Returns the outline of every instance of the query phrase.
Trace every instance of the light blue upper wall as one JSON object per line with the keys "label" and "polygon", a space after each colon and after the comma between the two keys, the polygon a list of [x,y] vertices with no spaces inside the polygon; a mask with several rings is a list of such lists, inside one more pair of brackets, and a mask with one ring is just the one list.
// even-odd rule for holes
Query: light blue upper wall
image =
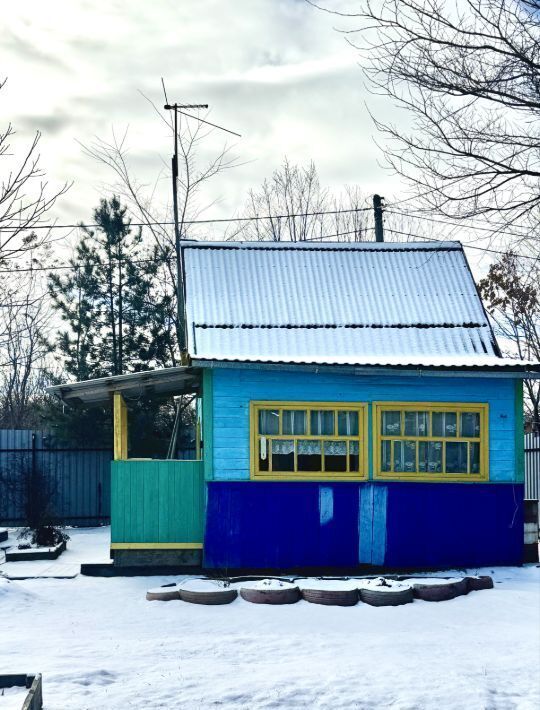
{"label": "light blue upper wall", "polygon": [[[485,402],[489,403],[490,481],[515,481],[515,387],[513,379],[495,378],[420,377],[410,376],[400,377],[380,375],[374,376],[358,376],[351,374],[316,373],[239,368],[214,368],[213,373],[213,477],[217,480],[247,480],[250,476],[249,404],[251,400],[346,401],[370,402],[375,401],[428,401]],[[371,429],[368,440],[371,448]]]}

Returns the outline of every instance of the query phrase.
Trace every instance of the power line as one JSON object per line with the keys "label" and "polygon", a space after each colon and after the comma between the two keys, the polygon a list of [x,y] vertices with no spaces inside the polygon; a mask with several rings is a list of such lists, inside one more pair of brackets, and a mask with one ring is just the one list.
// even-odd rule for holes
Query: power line
{"label": "power line", "polygon": [[[87,267],[74,264],[62,264],[45,267],[40,265],[21,268],[4,269],[0,269],[0,273],[8,273],[14,275],[21,273],[37,272],[76,269],[82,269]],[[307,238],[296,243],[301,243],[315,241],[330,240],[337,237],[345,236],[356,234],[360,231],[365,231],[372,230],[374,227],[368,227],[363,230],[354,230],[323,235],[319,237]],[[127,263],[132,264],[156,263],[156,259],[143,259],[133,260],[132,259],[115,259],[115,264],[123,264]],[[253,243],[277,243],[270,240],[253,240]],[[175,260],[175,256],[171,256],[163,259],[163,263],[167,262],[171,262]],[[97,268],[105,265],[92,264],[89,268]],[[191,240],[191,243],[197,243],[197,240]],[[293,242],[282,240],[286,243],[295,243]],[[183,241],[184,246],[190,245]]]}
{"label": "power line", "polygon": [[[316,237],[311,237],[300,240],[295,243],[313,242],[317,241],[330,240],[335,237],[344,236],[353,234],[357,234],[369,231],[373,231],[376,227],[370,226],[344,232],[338,233]],[[348,243],[354,243],[353,241]]]}
{"label": "power line", "polygon": [[[385,227],[385,231],[395,234],[415,238],[423,241],[436,242],[456,241],[466,248],[505,256],[508,252],[473,245],[455,240],[441,240]],[[0,273],[9,273],[14,275],[19,273],[36,272],[48,272],[60,270],[79,269],[86,268],[75,264],[63,264],[46,267],[39,266],[16,269],[0,269]],[[374,227],[367,227],[362,230],[353,230],[345,232],[335,233],[325,235],[318,237],[313,237],[307,238],[296,243],[301,243],[329,240],[342,236],[347,236],[352,234],[356,234],[360,231],[373,231]],[[122,259],[114,261],[119,264],[124,263],[136,264],[155,263],[155,259],[141,259],[137,260]],[[515,254],[515,258],[538,261],[537,257],[525,255]],[[270,243],[275,244],[275,241],[267,240],[260,240],[253,243]],[[163,262],[170,262],[174,257],[163,259]],[[94,264],[89,268],[96,268],[100,265]],[[288,244],[295,242],[283,241]],[[194,239],[193,242],[198,243]]]}
{"label": "power line", "polygon": [[[475,231],[483,231],[493,233],[502,230],[493,228],[474,225],[469,225],[435,218],[412,212],[404,212],[385,209],[385,214],[391,214],[418,219],[430,222],[469,229]],[[526,234],[519,234],[511,231],[505,230],[505,234],[521,238],[526,238]],[[497,223],[501,227],[505,227],[504,223]]]}
{"label": "power line", "polygon": [[[184,220],[183,225],[224,223],[239,222],[252,222],[264,220],[290,219],[300,217],[318,216],[342,214],[371,211],[370,207],[357,208],[311,212],[276,215],[269,215],[245,217],[216,218],[204,220]],[[85,228],[98,228],[100,225],[94,223],[88,224],[81,223],[77,224],[66,224],[38,225],[23,228],[17,227],[0,227],[0,231],[9,231],[14,232],[26,230],[31,231],[37,229],[62,229]],[[130,222],[129,226],[137,227],[152,226],[174,226],[174,221],[148,221],[146,222]]]}
{"label": "power line", "polygon": [[[438,242],[449,241],[447,240],[441,240],[411,233],[392,229],[385,226],[385,231],[400,235],[412,237],[431,242]],[[485,247],[476,246],[471,244],[459,242],[464,248],[473,249],[481,251],[500,255],[504,255],[508,254],[508,251],[497,250]],[[538,261],[538,257],[516,254],[515,253],[516,258]],[[449,240],[453,242],[458,240]]]}

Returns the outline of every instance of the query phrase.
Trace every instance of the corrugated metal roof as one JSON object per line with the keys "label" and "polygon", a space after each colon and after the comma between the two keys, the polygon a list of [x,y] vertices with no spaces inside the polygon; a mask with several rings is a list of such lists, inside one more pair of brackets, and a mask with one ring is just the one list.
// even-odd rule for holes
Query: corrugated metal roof
{"label": "corrugated metal roof", "polygon": [[192,243],[185,246],[187,324],[190,356],[200,359],[282,362],[381,363],[395,359],[463,358],[479,363],[484,358],[500,360],[499,351],[461,246],[458,242],[426,243],[351,243],[301,244],[260,242],[256,243]]}
{"label": "corrugated metal roof", "polygon": [[420,370],[456,370],[465,371],[482,369],[488,371],[504,371],[518,373],[521,379],[540,379],[540,363],[494,356],[461,356],[457,355],[445,356],[435,356],[385,355],[377,357],[335,357],[331,361],[325,356],[294,357],[282,358],[274,356],[271,361],[267,357],[231,358],[223,357],[218,360],[211,358],[197,358],[192,361],[199,367],[211,366],[216,367],[224,364],[231,365],[235,363],[258,364],[273,364],[277,366],[302,365],[318,368],[324,366],[340,366],[353,368],[357,371],[371,370],[379,372],[381,368],[388,368],[394,371],[403,369]]}
{"label": "corrugated metal roof", "polygon": [[346,359],[350,362],[368,358],[380,358],[394,354],[406,354],[417,358],[428,355],[441,357],[451,353],[455,356],[485,356],[492,353],[489,328],[437,328],[421,329],[412,327],[403,329],[393,328],[378,328],[366,333],[364,328],[308,329],[237,328],[231,333],[231,329],[213,328],[196,328],[193,349],[200,358],[202,353],[209,353],[217,350],[222,358],[259,359],[269,352],[278,361],[304,359],[308,356],[331,362],[338,359]]}
{"label": "corrugated metal roof", "polygon": [[138,397],[142,395],[176,395],[195,392],[200,388],[200,372],[189,367],[179,366],[150,371],[144,371],[52,386],[45,388],[49,394],[56,396],[66,403],[77,405],[99,406],[109,403],[114,392],[119,392],[128,397]]}

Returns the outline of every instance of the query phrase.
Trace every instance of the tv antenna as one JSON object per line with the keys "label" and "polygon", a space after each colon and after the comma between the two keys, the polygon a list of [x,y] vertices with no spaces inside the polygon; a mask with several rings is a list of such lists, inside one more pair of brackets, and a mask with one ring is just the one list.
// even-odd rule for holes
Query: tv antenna
{"label": "tv antenna", "polygon": [[163,79],[162,84],[166,102],[164,106],[165,110],[174,112],[173,135],[174,152],[172,158],[173,211],[174,215],[175,243],[177,282],[177,334],[182,364],[187,364],[187,350],[185,316],[185,287],[183,257],[181,246],[182,237],[180,233],[178,210],[178,195],[177,190],[178,168],[178,114],[184,115],[197,121],[239,137],[240,134],[184,111],[188,109],[209,109],[208,104],[197,104],[169,103]]}

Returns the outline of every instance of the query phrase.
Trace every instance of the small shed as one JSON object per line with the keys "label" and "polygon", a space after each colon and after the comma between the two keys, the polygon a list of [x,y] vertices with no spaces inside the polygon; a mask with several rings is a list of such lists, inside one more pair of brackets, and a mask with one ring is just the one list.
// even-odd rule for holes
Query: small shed
{"label": "small shed", "polygon": [[[355,569],[366,565],[390,568],[470,566],[521,563],[523,547],[523,378],[540,376],[540,364],[503,358],[459,242],[425,243],[186,243],[183,247],[189,363],[183,367],[50,388],[67,402],[114,401],[116,454],[112,472],[112,548],[117,564],[200,564],[209,569]],[[146,390],[168,393],[195,392],[199,399],[200,458],[194,462],[130,460],[125,395]]]}

